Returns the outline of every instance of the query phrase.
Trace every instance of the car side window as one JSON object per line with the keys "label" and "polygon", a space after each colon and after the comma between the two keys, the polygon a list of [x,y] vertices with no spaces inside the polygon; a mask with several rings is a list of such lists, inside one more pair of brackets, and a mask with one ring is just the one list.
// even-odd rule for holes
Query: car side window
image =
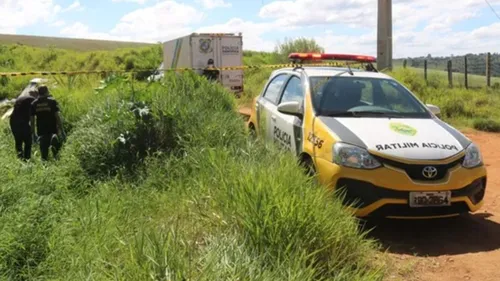
{"label": "car side window", "polygon": [[267,87],[263,96],[270,101],[275,104],[276,104],[280,95],[280,91],[288,76],[285,74],[281,74],[273,78],[273,79],[269,84]]}
{"label": "car side window", "polygon": [[282,95],[280,103],[292,101],[295,101],[302,102],[303,98],[303,90],[300,78],[296,76],[292,76],[292,77],[287,84]]}

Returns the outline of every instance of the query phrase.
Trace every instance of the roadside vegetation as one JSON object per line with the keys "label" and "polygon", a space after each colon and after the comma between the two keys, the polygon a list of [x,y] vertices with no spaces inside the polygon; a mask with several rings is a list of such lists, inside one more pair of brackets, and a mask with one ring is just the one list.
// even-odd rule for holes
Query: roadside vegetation
{"label": "roadside vegetation", "polygon": [[[143,80],[152,73],[151,69],[156,69],[161,62],[162,49],[160,45],[154,45],[151,47],[145,47],[133,49],[119,49],[112,51],[94,51],[80,52],[72,50],[53,48],[55,47],[43,48],[39,48],[27,46],[13,45],[0,45],[0,72],[9,72],[14,71],[18,72],[31,71],[104,71],[108,70],[131,71],[136,71],[133,76],[139,80]],[[0,99],[16,97],[33,76],[22,76],[20,77],[0,77]],[[94,85],[99,86],[100,74],[85,74],[85,75],[50,77],[61,86],[73,86],[77,80],[84,80],[91,81]]]}
{"label": "roadside vegetation", "polygon": [[3,179],[0,188],[0,278],[12,280],[83,279],[110,280],[380,280],[383,273],[381,265],[374,259],[376,246],[359,231],[358,224],[331,194],[316,186],[303,174],[291,156],[258,141],[250,141],[236,111],[234,98],[220,87],[190,73],[180,76],[170,74],[160,83],[147,84],[118,77],[111,79],[100,93],[94,94],[91,87],[83,85],[79,90],[58,88],[53,91],[54,97],[61,99],[68,126],[68,139],[63,149],[60,162],[51,162],[45,167],[40,164],[37,148],[32,164],[22,164],[15,159],[12,138],[6,122],[1,123],[0,150]]}
{"label": "roadside vegetation", "polygon": [[425,103],[439,106],[441,110],[441,116],[443,120],[461,129],[472,128],[479,130],[493,132],[500,132],[500,111],[497,109],[500,105],[500,89],[492,88],[466,89],[463,87],[458,86],[450,88],[446,79],[439,74],[435,75],[429,74],[427,83],[422,75],[420,75],[418,70],[401,68],[397,68],[393,71],[388,73],[406,86],[416,94]]}
{"label": "roadside vegetation", "polygon": [[[367,238],[357,222],[330,193],[314,184],[301,170],[291,154],[282,153],[277,147],[249,139],[236,109],[238,105],[249,101],[259,93],[272,69],[246,71],[245,97],[238,101],[220,86],[188,72],[181,75],[169,74],[160,82],[148,83],[143,81],[149,73],[134,75],[50,77],[57,84],[50,89],[61,104],[68,138],[63,148],[60,161],[41,165],[36,145],[31,163],[20,163],[15,157],[13,140],[7,122],[0,122],[0,155],[2,179],[0,193],[0,279],[15,280],[291,280],[382,280],[387,265],[377,243]],[[104,52],[82,52],[3,45],[0,49],[0,71],[54,70],[155,69],[161,61],[161,51],[157,46],[141,49]],[[444,79],[432,77],[428,85],[410,69],[396,69],[392,74],[427,102],[440,106],[444,119],[455,124],[491,131],[499,130],[500,114],[494,108],[500,103],[497,90],[448,89]],[[278,46],[275,53],[245,52],[245,64],[263,64],[286,63],[287,52],[322,50],[313,41],[303,40]],[[14,98],[31,77],[12,77],[1,80],[0,97]]]}
{"label": "roadside vegetation", "polygon": [[[407,64],[410,67],[418,68],[423,70],[425,62],[427,60],[427,66],[429,70],[438,70],[442,72],[447,71],[448,60],[452,62],[452,71],[456,74],[463,74],[465,71],[465,67],[464,56],[462,55],[457,56],[455,55],[439,57],[433,57],[430,53],[426,56],[411,58],[406,58]],[[487,53],[472,54],[470,53],[466,54],[468,67],[467,71],[469,75],[486,76],[486,61]],[[491,52],[491,68],[492,76],[500,77],[500,56],[499,53]],[[399,64],[403,64],[405,59],[398,59],[393,62]]]}

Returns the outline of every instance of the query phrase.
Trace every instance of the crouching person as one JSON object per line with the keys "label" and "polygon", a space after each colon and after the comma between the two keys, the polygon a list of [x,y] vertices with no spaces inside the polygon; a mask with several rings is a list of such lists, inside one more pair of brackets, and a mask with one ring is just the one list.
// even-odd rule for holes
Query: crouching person
{"label": "crouching person", "polygon": [[37,98],[37,91],[29,91],[29,95],[21,96],[16,99],[14,106],[13,111],[10,117],[10,125],[13,136],[14,136],[16,152],[19,159],[27,161],[31,158],[32,143],[33,141],[31,133],[33,124],[30,124],[30,117],[31,105],[33,101]]}
{"label": "crouching person", "polygon": [[[62,144],[63,130],[59,106],[58,102],[52,97],[49,94],[48,88],[43,85],[38,88],[38,98],[33,102],[31,107],[32,133],[35,138],[38,137],[42,161],[48,160],[49,148],[51,148],[54,159],[58,159],[58,154]],[[36,134],[35,131],[35,122],[36,124]]]}

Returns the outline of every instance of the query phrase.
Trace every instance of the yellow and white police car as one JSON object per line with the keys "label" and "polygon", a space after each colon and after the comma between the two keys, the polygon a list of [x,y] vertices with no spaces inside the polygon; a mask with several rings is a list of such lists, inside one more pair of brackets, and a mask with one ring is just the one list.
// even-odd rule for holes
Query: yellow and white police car
{"label": "yellow and white police car", "polygon": [[250,130],[268,141],[277,143],[294,153],[309,171],[316,176],[318,181],[332,190],[342,190],[344,203],[359,217],[373,216],[395,218],[426,218],[447,217],[478,210],[482,206],[486,185],[487,173],[478,147],[459,131],[439,119],[439,107],[432,105],[425,105],[408,89],[391,77],[377,71],[372,63],[376,61],[375,57],[339,54],[292,53],[289,58],[295,60],[332,60],[353,61],[364,66],[358,70],[346,64],[341,67],[326,67],[301,65],[277,70],[272,73],[261,94],[255,98],[247,125]]}

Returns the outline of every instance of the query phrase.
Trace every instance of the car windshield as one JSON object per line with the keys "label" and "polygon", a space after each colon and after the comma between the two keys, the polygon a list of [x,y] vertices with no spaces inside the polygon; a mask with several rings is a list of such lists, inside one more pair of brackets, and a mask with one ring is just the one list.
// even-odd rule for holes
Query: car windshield
{"label": "car windshield", "polygon": [[310,77],[310,84],[314,107],[318,115],[329,116],[358,117],[362,116],[379,117],[406,118],[431,118],[431,114],[411,93],[395,80],[381,78],[328,76],[330,77]]}

